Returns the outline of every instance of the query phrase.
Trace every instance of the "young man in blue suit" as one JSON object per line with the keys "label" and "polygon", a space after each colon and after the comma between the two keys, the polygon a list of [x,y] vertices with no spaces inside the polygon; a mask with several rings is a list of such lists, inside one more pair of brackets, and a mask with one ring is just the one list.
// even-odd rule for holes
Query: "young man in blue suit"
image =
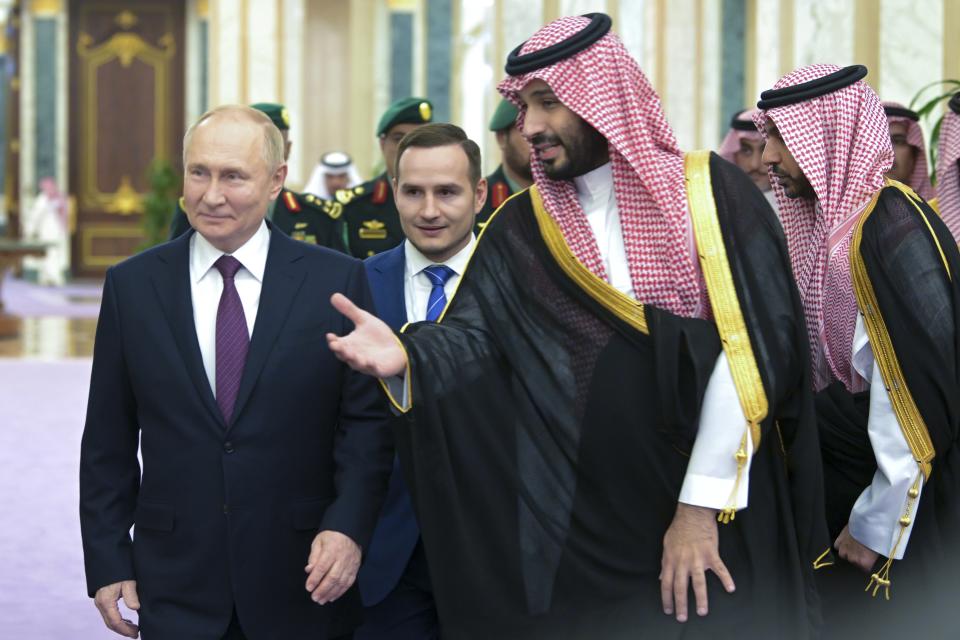
{"label": "young man in blue suit", "polygon": [[[487,181],[481,175],[480,149],[460,128],[449,124],[426,124],[408,134],[400,143],[393,187],[400,221],[406,240],[399,246],[365,260],[372,294],[381,318],[395,330],[410,322],[437,320],[464,270],[476,242],[473,231],[476,216],[486,200]],[[355,634],[356,640],[424,640],[438,637],[437,618],[420,533],[399,466],[396,460],[386,499],[358,580],[365,609],[365,623]]]}
{"label": "young man in blue suit", "polygon": [[[334,291],[355,296],[363,307],[373,308],[362,263],[350,257],[293,240],[263,221],[270,202],[279,195],[286,173],[281,134],[266,115],[249,107],[225,106],[210,111],[188,130],[184,140],[184,201],[193,231],[108,270],[96,338],[87,418],[81,447],[80,513],[88,590],[108,627],[120,635],[149,639],[320,639],[341,632],[331,622],[349,598],[328,607],[351,587],[379,513],[393,458],[386,407],[374,380],[340,364],[328,349],[323,334],[348,328],[325,302]],[[116,602],[121,598],[139,614],[139,626],[122,619]]]}

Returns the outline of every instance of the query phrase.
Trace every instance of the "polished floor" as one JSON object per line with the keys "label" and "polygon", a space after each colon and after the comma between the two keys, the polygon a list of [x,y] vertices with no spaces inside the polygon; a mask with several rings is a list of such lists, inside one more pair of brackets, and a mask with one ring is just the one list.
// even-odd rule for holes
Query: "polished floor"
{"label": "polished floor", "polygon": [[0,292],[2,298],[3,330],[0,334],[0,358],[32,358],[47,359],[91,357],[93,342],[102,289],[100,282],[73,283],[60,287],[45,287],[8,277],[3,280]]}
{"label": "polished floor", "polygon": [[78,488],[79,446],[84,424],[94,336],[101,292],[99,283],[74,283],[64,287],[42,287],[8,277],[2,283],[3,335],[0,339],[0,514],[0,638],[29,638],[34,640],[119,638],[105,627],[86,592],[78,513]]}
{"label": "polished floor", "polygon": [[45,316],[43,317],[14,317],[17,328],[15,336],[0,339],[0,358],[32,358],[47,359],[91,357],[96,323],[96,318],[72,318],[60,316]]}

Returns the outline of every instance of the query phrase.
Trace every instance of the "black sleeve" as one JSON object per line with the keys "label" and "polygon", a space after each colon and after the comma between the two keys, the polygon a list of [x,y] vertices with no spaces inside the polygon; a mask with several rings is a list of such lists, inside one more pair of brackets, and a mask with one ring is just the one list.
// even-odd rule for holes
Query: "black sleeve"
{"label": "black sleeve", "polygon": [[[809,363],[809,344],[803,308],[792,272],[785,238],[778,218],[761,192],[739,168],[712,153],[711,170],[715,199],[737,294],[768,400],[768,414],[761,427],[766,444],[779,439],[787,471],[798,544],[804,557],[811,562],[832,546],[826,522],[823,471]],[[758,489],[751,482],[751,493]]]}
{"label": "black sleeve", "polygon": [[745,173],[713,153],[711,159],[712,182],[720,223],[723,229],[728,257],[740,304],[771,408],[779,406],[798,386],[805,371],[808,347],[802,307],[793,277],[782,227],[766,199]]}
{"label": "black sleeve", "polygon": [[80,518],[88,594],[92,597],[100,587],[124,580],[135,579],[130,535],[140,480],[140,469],[137,456],[138,432],[136,401],[131,387],[124,357],[118,298],[112,270],[108,270],[104,287],[103,298],[96,334],[87,414],[81,445],[80,468]]}
{"label": "black sleeve", "polygon": [[[388,425],[390,419],[386,403],[375,379],[355,372],[345,365],[341,365],[342,379],[339,422],[334,453],[336,463],[335,482],[338,496],[326,511],[321,528],[338,531],[347,535],[363,548],[367,546],[374,529],[393,466],[393,437]],[[375,313],[374,305],[362,262],[356,261],[344,294],[362,309]],[[340,333],[344,335],[352,330],[345,318]]]}
{"label": "black sleeve", "polygon": [[928,429],[938,458],[954,444],[960,419],[960,372],[957,324],[960,320],[958,305],[958,279],[960,275],[960,260],[955,242],[939,217],[922,201],[916,201],[926,216],[921,215],[907,196],[895,188],[888,188],[883,191],[874,211],[864,224],[860,250],[888,332],[908,386]]}

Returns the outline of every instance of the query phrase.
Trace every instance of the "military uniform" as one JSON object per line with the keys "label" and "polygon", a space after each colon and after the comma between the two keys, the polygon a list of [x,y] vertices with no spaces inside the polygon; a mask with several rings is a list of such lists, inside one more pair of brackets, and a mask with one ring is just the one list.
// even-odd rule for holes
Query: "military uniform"
{"label": "military uniform", "polygon": [[[290,236],[294,239],[331,248],[346,253],[344,242],[343,220],[342,216],[343,208],[339,202],[324,200],[311,194],[300,194],[284,188],[277,199],[270,220],[274,227]],[[184,210],[183,197],[178,203],[171,226],[171,240],[191,228]]]}
{"label": "military uniform", "polygon": [[401,227],[393,195],[387,174],[383,174],[355,188],[340,190],[336,194],[337,203],[343,205],[343,227],[345,234],[344,241],[350,254],[362,259],[390,249],[400,244],[405,237]]}
{"label": "military uniform", "polygon": [[[334,197],[344,207],[345,241],[349,253],[356,257],[363,259],[392,248],[401,243],[405,236],[402,230],[388,173],[385,173],[357,187],[338,191]],[[426,98],[408,97],[396,101],[387,108],[378,124],[376,133],[382,144],[394,127],[401,124],[424,124],[432,121],[432,104]],[[385,154],[384,161],[389,162]]]}
{"label": "military uniform", "polygon": [[476,220],[475,231],[478,235],[482,230],[491,216],[513,193],[504,173],[502,163],[495,171],[486,178],[488,187],[487,197],[482,209],[477,215]]}

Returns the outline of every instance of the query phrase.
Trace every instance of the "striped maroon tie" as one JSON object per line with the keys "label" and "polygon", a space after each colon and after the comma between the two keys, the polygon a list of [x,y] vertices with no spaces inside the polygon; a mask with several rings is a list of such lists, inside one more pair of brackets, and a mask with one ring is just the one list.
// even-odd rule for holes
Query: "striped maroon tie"
{"label": "striped maroon tie", "polygon": [[231,424],[234,408],[249,346],[249,334],[242,305],[234,281],[235,275],[242,265],[236,258],[224,254],[216,261],[215,266],[223,277],[223,288],[218,307],[216,323],[215,371],[216,393],[216,400],[226,423]]}

